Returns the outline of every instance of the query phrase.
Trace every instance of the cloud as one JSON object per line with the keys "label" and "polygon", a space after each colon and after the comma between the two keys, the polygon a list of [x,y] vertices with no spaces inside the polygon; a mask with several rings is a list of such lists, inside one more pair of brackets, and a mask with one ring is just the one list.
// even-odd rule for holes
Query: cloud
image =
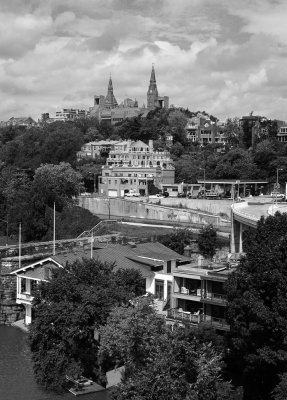
{"label": "cloud", "polygon": [[155,63],[157,82],[160,95],[169,95],[171,103],[194,110],[204,109],[221,118],[243,114],[255,110],[260,110],[270,116],[283,119],[287,118],[286,111],[287,80],[286,75],[287,34],[285,20],[287,5],[284,1],[260,0],[217,0],[115,0],[12,0],[0,3],[0,88],[1,110],[0,119],[4,120],[16,115],[31,115],[36,118],[46,111],[53,113],[56,109],[81,104],[93,105],[93,94],[105,94],[110,72],[113,78],[115,96],[120,103],[125,96],[138,99],[140,104],[145,103],[151,68],[151,63]]}

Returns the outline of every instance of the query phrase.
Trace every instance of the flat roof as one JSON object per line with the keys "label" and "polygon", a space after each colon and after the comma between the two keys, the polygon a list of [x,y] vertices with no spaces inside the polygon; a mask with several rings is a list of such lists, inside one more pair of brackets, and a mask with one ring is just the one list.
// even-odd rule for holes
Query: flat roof
{"label": "flat roof", "polygon": [[231,179],[226,179],[216,180],[210,179],[206,179],[204,180],[198,180],[198,183],[208,183],[227,184],[266,184],[269,182],[266,180],[249,180]]}

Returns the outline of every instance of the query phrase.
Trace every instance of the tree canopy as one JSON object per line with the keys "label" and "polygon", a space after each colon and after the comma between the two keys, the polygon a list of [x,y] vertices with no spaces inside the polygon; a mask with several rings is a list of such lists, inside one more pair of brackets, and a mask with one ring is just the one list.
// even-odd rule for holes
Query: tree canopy
{"label": "tree canopy", "polygon": [[[231,327],[231,347],[232,361],[230,366],[241,372],[244,389],[244,399],[261,400],[271,398],[271,393],[278,383],[277,398],[283,385],[279,377],[287,371],[287,346],[286,342],[287,332],[287,264],[286,250],[287,240],[287,214],[276,213],[276,215],[261,219],[255,232],[250,231],[246,239],[246,255],[241,261],[236,271],[231,274],[228,280],[227,287],[228,300],[227,317]],[[286,384],[286,376],[284,376],[284,386]]]}
{"label": "tree canopy", "polygon": [[[194,335],[187,336],[184,330],[175,326],[173,330],[169,328],[161,317],[156,314],[152,306],[152,298],[140,298],[132,307],[126,308],[120,307],[113,310],[108,318],[106,325],[100,329],[101,339],[99,354],[103,369],[125,365],[125,372],[121,384],[111,390],[111,398],[119,400],[163,400],[168,399],[175,400],[232,399],[232,386],[222,381],[220,377],[221,369],[221,356],[210,343],[200,343]],[[224,397],[228,392],[230,397]]]}
{"label": "tree canopy", "polygon": [[104,325],[112,307],[121,303],[134,296],[142,293],[142,288],[140,284],[142,280],[141,275],[134,270],[133,279],[123,279],[124,272],[114,272],[114,264],[105,263],[92,259],[85,259],[62,268],[52,269],[52,279],[48,282],[42,282],[36,289],[33,302],[34,318],[29,331],[29,338],[36,381],[47,388],[56,389],[63,387],[65,382],[65,375],[69,375],[75,378],[82,374],[98,380],[102,380],[98,362],[98,342],[95,338],[95,330]]}

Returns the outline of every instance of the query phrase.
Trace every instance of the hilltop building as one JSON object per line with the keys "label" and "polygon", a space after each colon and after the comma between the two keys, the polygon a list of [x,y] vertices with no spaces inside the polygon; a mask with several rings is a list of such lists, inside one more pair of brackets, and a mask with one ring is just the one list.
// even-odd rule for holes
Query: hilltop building
{"label": "hilltop building", "polygon": [[174,183],[175,170],[173,162],[168,151],[154,151],[152,139],[148,144],[141,141],[132,142],[131,140],[116,142],[109,153],[109,156],[106,161],[106,165],[102,167],[102,176],[99,177],[98,187],[100,196],[116,197],[122,197],[131,192],[137,193],[140,195],[148,195],[148,188],[150,183],[160,189],[162,184],[170,184]]}
{"label": "hilltop building", "polygon": [[30,128],[35,126],[38,124],[30,117],[12,117],[7,121],[1,121],[0,123],[0,127],[10,127],[8,126],[19,127]]}
{"label": "hilltop building", "polygon": [[129,98],[124,99],[119,105],[114,94],[112,78],[110,76],[108,85],[107,96],[99,95],[94,95],[94,105],[90,109],[90,116],[94,116],[100,121],[106,121],[114,125],[115,124],[129,118],[140,116],[144,118],[148,113],[150,111],[156,108],[169,108],[169,99],[167,96],[161,97],[159,96],[156,82],[154,65],[152,67],[150,81],[147,94],[147,107],[143,106],[139,107],[137,99],[133,100]]}

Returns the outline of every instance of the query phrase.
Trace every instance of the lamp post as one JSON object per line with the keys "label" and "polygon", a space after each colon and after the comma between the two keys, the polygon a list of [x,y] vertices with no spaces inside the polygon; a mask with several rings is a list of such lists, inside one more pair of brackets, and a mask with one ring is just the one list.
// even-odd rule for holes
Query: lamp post
{"label": "lamp post", "polygon": [[8,222],[8,218],[7,220],[1,219],[0,220],[1,221],[5,223],[6,223],[6,246],[8,246],[8,224],[9,226]]}
{"label": "lamp post", "polygon": [[203,170],[204,178],[204,194],[205,192],[205,187],[206,173],[206,169],[204,168],[200,168],[200,170]]}
{"label": "lamp post", "polygon": [[96,185],[95,180],[96,173],[89,172],[89,175],[93,175],[93,191],[95,194],[96,189]]}
{"label": "lamp post", "polygon": [[276,168],[276,192],[275,190],[276,194],[276,199],[275,201],[277,206],[277,196],[279,188],[279,171],[281,171],[284,169],[280,168]]}

